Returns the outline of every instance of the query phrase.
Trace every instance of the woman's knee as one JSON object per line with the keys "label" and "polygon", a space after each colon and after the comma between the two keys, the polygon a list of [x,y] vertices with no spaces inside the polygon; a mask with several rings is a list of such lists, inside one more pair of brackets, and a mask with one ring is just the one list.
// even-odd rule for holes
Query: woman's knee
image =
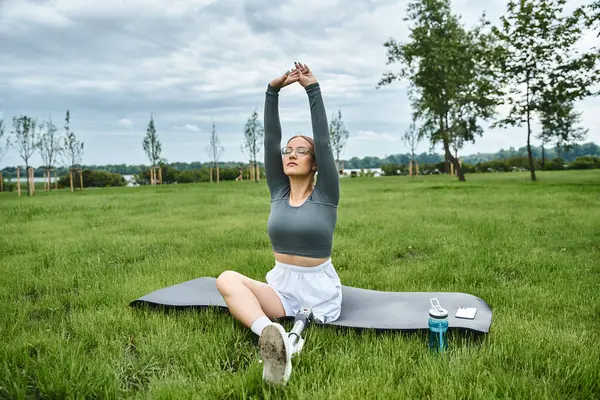
{"label": "woman's knee", "polygon": [[243,276],[239,273],[235,271],[228,270],[223,272],[218,276],[216,281],[216,285],[218,289],[222,294],[231,292],[235,287],[237,285],[243,285]]}

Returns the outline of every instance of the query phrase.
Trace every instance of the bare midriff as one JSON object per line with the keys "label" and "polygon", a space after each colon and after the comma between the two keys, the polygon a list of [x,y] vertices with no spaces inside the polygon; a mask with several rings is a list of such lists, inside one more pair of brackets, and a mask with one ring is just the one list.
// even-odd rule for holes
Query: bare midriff
{"label": "bare midriff", "polygon": [[277,261],[282,263],[289,264],[297,266],[306,267],[313,267],[322,264],[330,258],[317,258],[286,254],[279,253],[275,252],[274,254]]}

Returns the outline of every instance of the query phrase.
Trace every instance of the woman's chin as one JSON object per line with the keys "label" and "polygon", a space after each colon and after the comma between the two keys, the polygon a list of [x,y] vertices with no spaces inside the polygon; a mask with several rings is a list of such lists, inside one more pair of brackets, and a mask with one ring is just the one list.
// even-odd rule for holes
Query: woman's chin
{"label": "woman's chin", "polygon": [[307,176],[308,174],[307,172],[303,171],[300,170],[295,167],[291,167],[290,169],[289,167],[285,169],[285,174],[288,176],[292,176],[296,177],[303,176]]}

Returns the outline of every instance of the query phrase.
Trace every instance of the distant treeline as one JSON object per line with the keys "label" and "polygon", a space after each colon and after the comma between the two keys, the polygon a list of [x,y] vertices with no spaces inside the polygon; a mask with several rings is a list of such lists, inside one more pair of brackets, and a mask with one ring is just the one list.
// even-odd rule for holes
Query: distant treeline
{"label": "distant treeline", "polygon": [[[591,156],[600,157],[600,146],[591,142],[580,145],[576,145],[569,149],[557,148],[544,149],[544,160],[548,162],[554,159],[559,158],[567,164],[575,161],[578,157]],[[383,158],[375,157],[353,158],[343,161],[343,169],[356,169],[381,168],[387,165],[408,165],[410,160],[410,154],[396,154]],[[475,165],[497,160],[506,160],[527,157],[527,147],[516,149],[511,147],[507,150],[503,149],[495,153],[479,153],[461,157],[463,164]],[[98,170],[123,175],[139,175],[147,171],[148,166],[144,165],[112,164],[108,165],[83,165],[82,169],[94,171]],[[193,162],[189,163],[181,162],[174,162],[164,164],[178,171],[197,171],[210,166],[209,163]],[[430,165],[444,163],[444,158],[442,154],[424,152],[414,156],[420,165]],[[228,161],[230,162],[218,162],[220,169],[225,170],[237,171],[240,167],[247,168],[249,163]],[[16,167],[6,167],[2,171],[5,178],[16,177]],[[541,163],[542,157],[542,146],[532,147],[533,157]],[[59,177],[68,174],[68,168],[58,168],[56,172]],[[43,177],[43,168],[38,167],[33,174],[37,177]],[[21,167],[21,177],[25,179],[26,175],[25,169]],[[260,163],[261,168],[265,167]]]}

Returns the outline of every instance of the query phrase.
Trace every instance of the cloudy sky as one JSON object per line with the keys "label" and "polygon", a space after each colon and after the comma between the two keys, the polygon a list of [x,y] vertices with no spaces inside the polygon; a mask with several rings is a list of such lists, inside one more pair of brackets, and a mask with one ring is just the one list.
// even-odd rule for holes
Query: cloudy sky
{"label": "cloudy sky", "polygon": [[[351,137],[342,157],[384,156],[408,151],[400,138],[410,122],[410,109],[404,84],[398,83],[376,90],[376,85],[383,73],[399,67],[386,65],[386,52],[383,44],[390,36],[402,41],[407,39],[407,24],[403,21],[407,0],[91,0],[0,0],[0,111],[9,130],[13,116],[23,114],[46,120],[49,116],[61,130],[66,110],[71,110],[71,127],[85,144],[84,164],[148,163],[141,144],[152,112],[163,147],[163,155],[169,161],[207,161],[206,148],[213,120],[225,150],[221,160],[239,161],[247,159],[241,150],[245,122],[256,108],[262,121],[265,88],[269,81],[293,66],[294,60],[308,63],[321,84],[328,115],[340,108]],[[311,134],[310,117],[307,99],[302,87],[295,85],[283,90],[280,97],[281,117],[285,139],[298,132]],[[476,143],[467,145],[462,153],[488,152],[525,145],[525,129],[506,129],[486,132]],[[453,8],[469,26],[485,10],[494,23],[504,11],[505,0],[453,0]],[[577,103],[589,130],[588,140],[600,143],[600,101],[596,99]],[[0,163],[0,167],[22,163],[16,151],[11,150]],[[591,45],[597,38],[589,34],[582,46]],[[428,151],[428,143],[422,143],[418,151]],[[41,159],[36,155],[32,165],[38,165]],[[569,1],[573,7],[585,1]]]}

